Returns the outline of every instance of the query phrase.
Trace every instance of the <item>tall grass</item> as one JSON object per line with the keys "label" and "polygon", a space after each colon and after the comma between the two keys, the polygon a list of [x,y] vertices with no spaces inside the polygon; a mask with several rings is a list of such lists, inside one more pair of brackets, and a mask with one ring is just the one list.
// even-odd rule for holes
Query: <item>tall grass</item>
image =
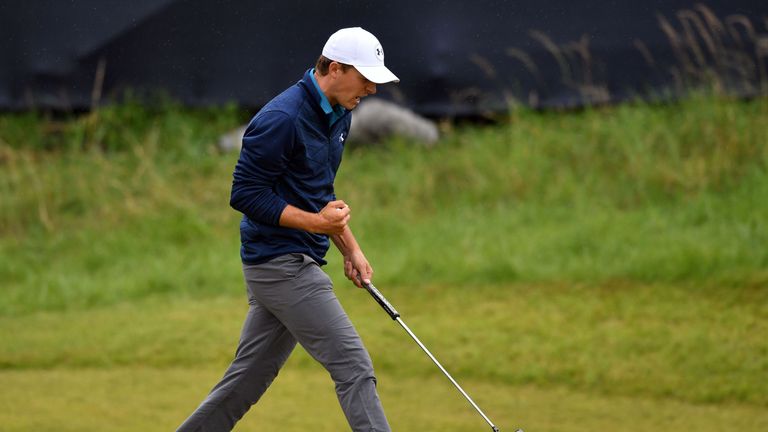
{"label": "tall grass", "polygon": [[[766,286],[768,276],[768,182],[766,176],[768,157],[768,99],[741,101],[697,97],[669,106],[633,104],[567,113],[515,112],[507,121],[492,127],[463,127],[447,133],[435,149],[424,149],[396,140],[381,148],[348,149],[337,182],[337,194],[353,208],[352,226],[377,271],[377,279],[386,284],[556,282],[611,283],[615,281],[666,282],[713,286]],[[237,257],[237,214],[226,205],[236,154],[218,154],[214,145],[219,135],[248,118],[235,110],[186,111],[172,106],[157,110],[129,104],[63,122],[32,115],[0,116],[0,279],[3,283],[1,313],[86,306],[160,294],[240,292]],[[338,268],[338,255],[330,252],[331,268]]]}
{"label": "tall grass", "polygon": [[364,241],[384,251],[386,278],[392,282],[457,281],[603,281],[616,280],[765,283],[767,254],[759,245],[766,239],[766,170],[768,133],[765,100],[747,103],[721,102],[700,98],[669,106],[625,106],[563,115],[527,113],[515,115],[509,124],[495,128],[464,130],[448,137],[436,150],[405,149],[358,155],[344,166],[342,189],[364,214],[354,221],[363,227]]}
{"label": "tall grass", "polygon": [[[653,52],[655,47],[640,39],[634,39],[635,55],[645,63],[646,82],[666,83],[654,89],[646,87],[629,89],[612,86],[608,77],[622,72],[608,71],[598,52],[594,52],[590,45],[595,38],[585,32],[577,39],[557,40],[541,30],[530,30],[528,34],[532,41],[548,54],[546,65],[520,47],[505,47],[504,53],[523,67],[520,73],[535,85],[526,85],[527,93],[520,91],[520,84],[510,86],[506,76],[499,74],[490,60],[477,54],[472,54],[469,59],[485,77],[501,90],[505,102],[513,106],[523,104],[533,107],[570,105],[577,106],[606,103],[636,97],[667,100],[687,97],[693,90],[705,88],[719,95],[764,96],[768,95],[768,73],[765,60],[768,54],[764,48],[768,27],[761,17],[738,13],[721,16],[704,4],[697,4],[693,7],[680,9],[667,16],[657,13],[658,30],[663,34],[669,45],[667,55],[672,54],[674,61],[665,60],[666,55]],[[559,79],[558,101],[550,100],[552,90],[543,83],[541,70],[558,70]]]}
{"label": "tall grass", "polygon": [[0,206],[0,233],[7,235],[23,235],[29,230],[58,231],[61,224],[104,221],[110,224],[145,214],[153,206],[198,206],[209,194],[210,185],[225,187],[218,182],[207,183],[208,176],[220,168],[216,144],[219,134],[241,122],[243,115],[234,108],[199,110],[188,110],[170,102],[163,102],[155,108],[129,101],[125,104],[112,106],[84,116],[60,119],[34,114],[0,116],[0,162],[3,168],[0,190],[5,198]]}

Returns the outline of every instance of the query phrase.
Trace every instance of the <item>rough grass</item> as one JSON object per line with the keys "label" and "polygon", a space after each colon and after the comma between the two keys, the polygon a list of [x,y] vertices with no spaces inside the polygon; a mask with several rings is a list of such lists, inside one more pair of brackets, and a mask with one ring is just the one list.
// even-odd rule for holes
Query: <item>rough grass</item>
{"label": "rough grass", "polygon": [[[450,133],[436,149],[420,149],[398,141],[384,149],[353,149],[346,154],[338,180],[337,194],[353,206],[353,227],[376,267],[378,280],[388,284],[558,282],[604,283],[612,281],[657,282],[720,286],[764,286],[768,280],[768,212],[768,145],[768,102],[764,99],[742,102],[700,98],[670,106],[624,106],[566,114],[518,113],[502,126],[464,129]],[[18,143],[24,136],[13,135],[18,122],[44,138],[47,121],[1,117],[0,226],[1,278],[7,282],[0,304],[0,314],[104,304],[160,294],[237,292],[237,214],[226,205],[236,154],[218,155],[213,149],[216,133],[238,122],[238,114],[224,109],[202,126],[203,113],[182,115],[176,108],[147,114],[131,105],[100,116],[144,119],[127,122],[134,145],[120,151],[93,138],[78,138],[86,147],[42,142],[29,149]],[[89,117],[61,125],[49,140],[56,143],[73,130],[114,127],[121,131],[118,120],[103,124]]]}

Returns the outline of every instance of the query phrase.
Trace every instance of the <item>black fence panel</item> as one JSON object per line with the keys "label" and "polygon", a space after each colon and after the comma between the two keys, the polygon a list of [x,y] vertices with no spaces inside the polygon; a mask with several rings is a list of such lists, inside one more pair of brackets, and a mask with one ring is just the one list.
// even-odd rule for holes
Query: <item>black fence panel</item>
{"label": "black fence panel", "polygon": [[108,0],[8,0],[0,2],[0,110],[48,109],[81,111],[129,92],[140,97],[160,93],[193,106],[233,103],[256,108],[296,80],[314,63],[327,37],[339,27],[360,26],[376,34],[386,50],[386,65],[401,77],[401,84],[380,86],[380,94],[428,116],[474,116],[503,111],[519,103],[536,108],[570,107],[619,101],[639,97],[673,98],[692,87],[705,86],[740,96],[764,95],[768,86],[768,3],[764,0],[722,0],[703,2],[695,0],[519,0],[372,1],[354,0],[331,2],[298,1]]}

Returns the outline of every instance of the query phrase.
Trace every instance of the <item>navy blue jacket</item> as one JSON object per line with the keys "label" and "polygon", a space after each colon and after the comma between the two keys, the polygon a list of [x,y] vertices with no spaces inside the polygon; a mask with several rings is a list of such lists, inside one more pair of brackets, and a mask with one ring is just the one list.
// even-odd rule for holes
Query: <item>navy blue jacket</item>
{"label": "navy blue jacket", "polygon": [[244,215],[240,224],[242,262],[249,264],[259,264],[286,253],[305,253],[323,266],[326,262],[324,258],[330,244],[328,236],[279,226],[279,218],[288,204],[309,212],[318,212],[329,202],[335,199],[334,182],[351,122],[350,112],[346,113],[330,127],[328,118],[320,105],[321,96],[311,79],[311,68],[299,82],[274,98],[253,117],[244,134],[240,156],[234,171],[230,205]]}

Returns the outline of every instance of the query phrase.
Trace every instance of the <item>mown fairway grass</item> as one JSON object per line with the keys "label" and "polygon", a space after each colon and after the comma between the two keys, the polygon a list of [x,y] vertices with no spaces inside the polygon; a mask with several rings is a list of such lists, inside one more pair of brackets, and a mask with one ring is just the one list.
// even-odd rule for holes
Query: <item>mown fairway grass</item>
{"label": "mown fairway grass", "polygon": [[[671,106],[625,106],[574,113],[517,113],[502,125],[449,131],[436,149],[421,149],[396,140],[384,148],[349,149],[339,175],[337,193],[353,207],[353,228],[377,271],[375,281],[422,339],[504,431],[523,426],[527,431],[768,430],[768,216],[768,100],[741,102],[696,98]],[[235,155],[219,155],[212,147],[219,133],[245,120],[233,109],[188,112],[172,105],[152,110],[129,104],[58,124],[29,115],[0,118],[0,431],[172,431],[198,404],[231,360],[246,307],[238,259],[237,214],[226,206]],[[337,283],[336,291],[362,335],[376,363],[381,393],[395,430],[484,430],[484,422],[396,324],[365,294],[344,281],[337,252],[331,251],[327,270]],[[236,430],[345,430],[327,374],[299,348],[273,387]]]}

